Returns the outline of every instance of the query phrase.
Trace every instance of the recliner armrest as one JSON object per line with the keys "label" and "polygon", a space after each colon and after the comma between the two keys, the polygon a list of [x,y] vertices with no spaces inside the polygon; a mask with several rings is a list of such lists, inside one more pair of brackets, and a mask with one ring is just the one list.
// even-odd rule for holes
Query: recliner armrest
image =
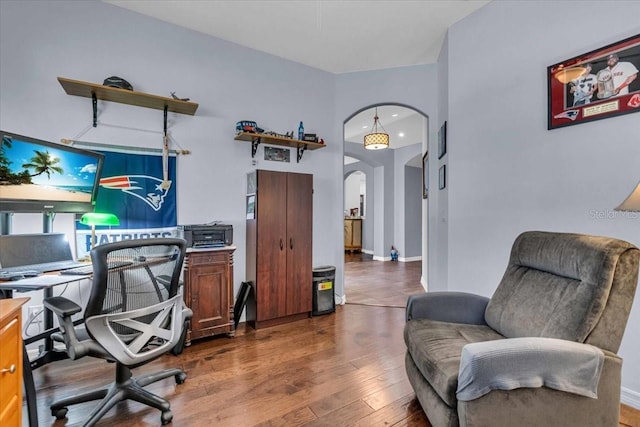
{"label": "recliner armrest", "polygon": [[458,377],[457,400],[468,401],[476,399],[493,390],[511,390],[519,388],[538,388],[542,386],[587,397],[597,398],[597,390],[605,356],[602,350],[592,345],[554,338],[532,337],[524,337],[472,343],[465,345],[462,350]]}
{"label": "recliner armrest", "polygon": [[427,319],[446,322],[470,324],[485,325],[484,314],[489,298],[473,294],[460,292],[430,292],[423,294],[410,296],[407,302],[406,313],[406,321],[414,319]]}

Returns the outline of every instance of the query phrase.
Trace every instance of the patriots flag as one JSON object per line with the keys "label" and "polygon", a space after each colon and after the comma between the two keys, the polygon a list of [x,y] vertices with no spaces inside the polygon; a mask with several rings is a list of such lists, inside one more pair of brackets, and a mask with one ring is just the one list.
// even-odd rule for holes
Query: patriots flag
{"label": "patriots flag", "polygon": [[[105,155],[101,178],[94,211],[99,212],[114,213],[119,219],[121,225],[109,227],[96,227],[96,245],[116,241],[143,238],[170,237],[177,235],[176,188],[176,155],[170,155],[167,159],[163,159],[161,151],[155,154],[97,150]],[[76,233],[78,258],[85,256],[91,250],[91,227],[78,223]],[[165,179],[163,163],[168,160],[168,174]]]}

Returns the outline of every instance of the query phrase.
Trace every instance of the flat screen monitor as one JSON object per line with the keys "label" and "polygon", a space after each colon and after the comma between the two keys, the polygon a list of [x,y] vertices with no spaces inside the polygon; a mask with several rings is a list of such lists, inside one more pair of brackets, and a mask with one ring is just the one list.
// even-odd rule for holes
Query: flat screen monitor
{"label": "flat screen monitor", "polygon": [[102,154],[69,146],[41,140],[0,130],[0,212],[54,212],[81,213],[93,211],[98,189],[104,158]]}

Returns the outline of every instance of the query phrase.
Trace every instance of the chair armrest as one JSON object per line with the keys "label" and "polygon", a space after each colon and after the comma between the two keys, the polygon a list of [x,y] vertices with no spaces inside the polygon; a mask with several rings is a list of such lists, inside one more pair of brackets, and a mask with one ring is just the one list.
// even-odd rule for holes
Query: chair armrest
{"label": "chair armrest", "polygon": [[89,354],[91,347],[91,343],[79,340],[73,323],[72,316],[82,311],[82,308],[74,302],[62,296],[56,296],[43,299],[43,305],[57,315],[59,322],[59,327],[62,334],[69,357],[74,360]]}
{"label": "chair armrest", "polygon": [[489,298],[473,294],[460,292],[428,292],[428,293],[410,296],[407,303],[406,312],[406,321],[414,319],[427,319],[448,322],[482,325],[486,325],[484,318],[485,309],[489,301]]}
{"label": "chair armrest", "polygon": [[463,347],[458,378],[457,400],[468,401],[476,399],[493,390],[511,390],[519,388],[534,388],[545,387],[593,398],[597,398],[597,389],[604,361],[604,354],[602,350],[592,345],[552,338],[527,337],[495,340],[468,344]]}
{"label": "chair armrest", "polygon": [[59,316],[62,317],[72,316],[74,314],[79,313],[82,309],[79,305],[72,301],[64,297],[60,296],[56,296],[43,299],[43,305]]}

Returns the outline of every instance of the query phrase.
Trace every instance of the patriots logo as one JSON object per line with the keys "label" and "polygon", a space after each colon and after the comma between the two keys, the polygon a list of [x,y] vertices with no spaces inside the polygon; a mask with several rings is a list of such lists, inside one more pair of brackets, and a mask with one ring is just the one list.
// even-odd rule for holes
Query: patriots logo
{"label": "patriots logo", "polygon": [[141,175],[123,175],[119,176],[108,177],[100,179],[100,186],[107,189],[116,190],[120,190],[141,200],[151,207],[156,212],[160,210],[171,186],[171,181],[167,181],[168,185],[164,185],[165,181],[151,176]]}
{"label": "patriots logo", "polygon": [[571,120],[575,120],[579,114],[579,110],[568,110],[564,112],[554,116],[555,119],[563,118],[567,118]]}

